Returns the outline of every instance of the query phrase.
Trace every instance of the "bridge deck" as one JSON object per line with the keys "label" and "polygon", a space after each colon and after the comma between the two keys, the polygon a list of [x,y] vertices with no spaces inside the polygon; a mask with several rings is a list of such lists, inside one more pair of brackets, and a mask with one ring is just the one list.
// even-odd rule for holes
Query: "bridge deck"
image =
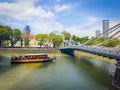
{"label": "bridge deck", "polygon": [[75,50],[83,51],[86,52],[99,55],[101,56],[117,59],[115,60],[120,60],[120,50],[116,50],[105,48],[96,47],[86,46],[72,46],[68,47],[61,48],[62,51],[64,48],[64,52],[65,50],[69,50],[70,49],[74,51]]}

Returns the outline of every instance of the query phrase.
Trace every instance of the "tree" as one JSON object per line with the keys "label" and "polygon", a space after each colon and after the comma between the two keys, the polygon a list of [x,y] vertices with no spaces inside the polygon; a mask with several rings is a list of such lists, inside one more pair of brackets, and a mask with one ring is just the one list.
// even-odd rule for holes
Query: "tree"
{"label": "tree", "polygon": [[35,39],[40,43],[37,43],[41,46],[44,42],[44,41],[48,39],[48,35],[46,34],[37,34],[35,37]]}
{"label": "tree", "polygon": [[80,43],[84,43],[89,40],[89,37],[87,36],[82,37],[80,39]]}
{"label": "tree", "polygon": [[114,47],[118,45],[120,45],[120,39],[116,38],[113,38],[111,39],[107,42],[103,44],[103,46],[110,47]]}
{"label": "tree", "polygon": [[10,40],[10,35],[12,34],[12,30],[11,27],[7,26],[4,26],[0,25],[0,46],[2,46],[2,42],[4,42],[8,40]]}
{"label": "tree", "polygon": [[22,46],[22,42],[24,42],[23,45],[26,47],[30,46],[29,45],[30,39],[29,38],[29,34],[24,34],[23,32],[21,39],[21,46]]}
{"label": "tree", "polygon": [[87,36],[81,37],[74,35],[72,36],[72,40],[77,41],[75,42],[83,43],[89,40],[89,37]]}
{"label": "tree", "polygon": [[66,40],[70,40],[71,34],[69,32],[65,31],[62,32],[62,33],[64,36],[65,41]]}
{"label": "tree", "polygon": [[87,45],[95,45],[101,43],[107,39],[105,36],[99,36],[101,37],[97,37],[96,39],[91,40],[91,42]]}
{"label": "tree", "polygon": [[62,41],[62,36],[60,35],[58,35],[54,33],[50,33],[49,36],[50,41],[51,40],[54,45],[54,47],[58,47],[59,45]]}
{"label": "tree", "polygon": [[19,41],[21,40],[21,31],[18,29],[14,29],[13,28],[12,33],[10,37],[11,46],[14,47],[14,43],[15,44]]}
{"label": "tree", "polygon": [[75,42],[80,42],[80,37],[75,35],[72,35],[72,40],[77,41]]}

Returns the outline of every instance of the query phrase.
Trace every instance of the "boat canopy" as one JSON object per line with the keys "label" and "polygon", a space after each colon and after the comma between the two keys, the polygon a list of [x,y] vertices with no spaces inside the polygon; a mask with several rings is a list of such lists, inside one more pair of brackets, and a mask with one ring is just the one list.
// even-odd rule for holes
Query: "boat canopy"
{"label": "boat canopy", "polygon": [[25,54],[25,56],[49,56],[46,54]]}

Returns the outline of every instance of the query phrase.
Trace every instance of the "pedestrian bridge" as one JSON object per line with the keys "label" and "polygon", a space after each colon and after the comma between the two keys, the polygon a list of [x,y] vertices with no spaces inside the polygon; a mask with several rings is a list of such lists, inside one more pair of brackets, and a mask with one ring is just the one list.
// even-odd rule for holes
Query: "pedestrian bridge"
{"label": "pedestrian bridge", "polygon": [[[120,38],[120,23],[118,23],[118,24],[110,28],[97,36],[92,38],[89,40],[83,43],[82,45],[78,44],[76,45],[75,43],[74,45],[72,44],[68,44],[72,42],[74,41],[70,39],[71,41],[68,43],[66,44],[69,45],[73,45],[71,46],[65,47],[60,49],[61,51],[61,52],[74,56],[74,51],[76,50],[90,53],[102,56],[117,59],[115,60],[120,61],[120,47],[119,50],[111,48],[106,47],[102,48],[100,47],[105,45],[103,44],[107,42],[109,41],[109,42],[115,39],[111,39],[113,38]],[[105,34],[108,33],[110,34],[108,38],[107,36],[107,39],[102,42],[98,43],[100,44],[95,45],[96,47],[91,46],[87,46],[90,45],[88,44],[94,41],[100,39],[98,38],[105,35],[103,34]],[[65,41],[64,43],[66,43]]]}
{"label": "pedestrian bridge", "polygon": [[75,50],[80,51],[87,52],[93,54],[99,55],[105,57],[113,58],[117,60],[117,61],[120,60],[120,50],[117,50],[109,48],[93,47],[91,46],[81,46],[83,45],[79,46],[81,45],[77,46],[79,45],[75,45],[73,46],[65,47],[60,49],[62,53],[68,54],[74,56],[74,52]]}
{"label": "pedestrian bridge", "polygon": [[[64,47],[60,49],[62,53],[68,54],[69,55],[74,56],[74,52],[75,50],[80,51],[81,51],[97,55],[105,57],[113,58],[117,60],[116,67],[116,71],[115,71],[113,83],[112,82],[113,86],[114,86],[119,89],[120,89],[120,47],[119,49],[115,49],[106,47],[102,47],[101,49],[101,46],[105,46],[103,44],[109,41],[109,42],[115,39],[111,39],[115,37],[117,38],[120,38],[120,23],[118,23],[118,24],[112,27],[100,34],[96,37],[92,38],[81,45],[79,44],[76,45],[70,44],[67,43],[67,45],[73,45],[71,46]],[[94,46],[96,47],[91,46],[87,46],[90,45],[88,44],[98,39],[98,37],[103,36],[105,35],[103,34],[107,34],[106,33],[112,34],[108,37],[107,36],[107,40],[105,40],[102,42],[96,45]],[[72,39],[71,42],[73,42]],[[65,43],[67,42],[63,42]]]}
{"label": "pedestrian bridge", "polygon": [[120,50],[116,50],[108,48],[93,47],[91,46],[68,46],[70,47],[65,47],[60,49],[62,53],[64,53],[69,55],[74,56],[74,52],[75,50],[80,51],[81,51],[93,54],[99,55],[105,57],[113,58],[117,60],[116,69],[114,76],[114,78],[112,84],[114,86],[119,89],[120,89]]}

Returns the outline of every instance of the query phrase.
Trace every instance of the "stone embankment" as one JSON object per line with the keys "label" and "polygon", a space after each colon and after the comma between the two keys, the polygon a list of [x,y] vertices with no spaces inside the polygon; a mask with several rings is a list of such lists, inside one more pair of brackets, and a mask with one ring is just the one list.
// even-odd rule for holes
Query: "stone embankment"
{"label": "stone embankment", "polygon": [[46,53],[47,52],[52,53],[59,52],[59,49],[57,48],[0,48],[0,52],[18,52],[23,53],[21,52],[34,53]]}

